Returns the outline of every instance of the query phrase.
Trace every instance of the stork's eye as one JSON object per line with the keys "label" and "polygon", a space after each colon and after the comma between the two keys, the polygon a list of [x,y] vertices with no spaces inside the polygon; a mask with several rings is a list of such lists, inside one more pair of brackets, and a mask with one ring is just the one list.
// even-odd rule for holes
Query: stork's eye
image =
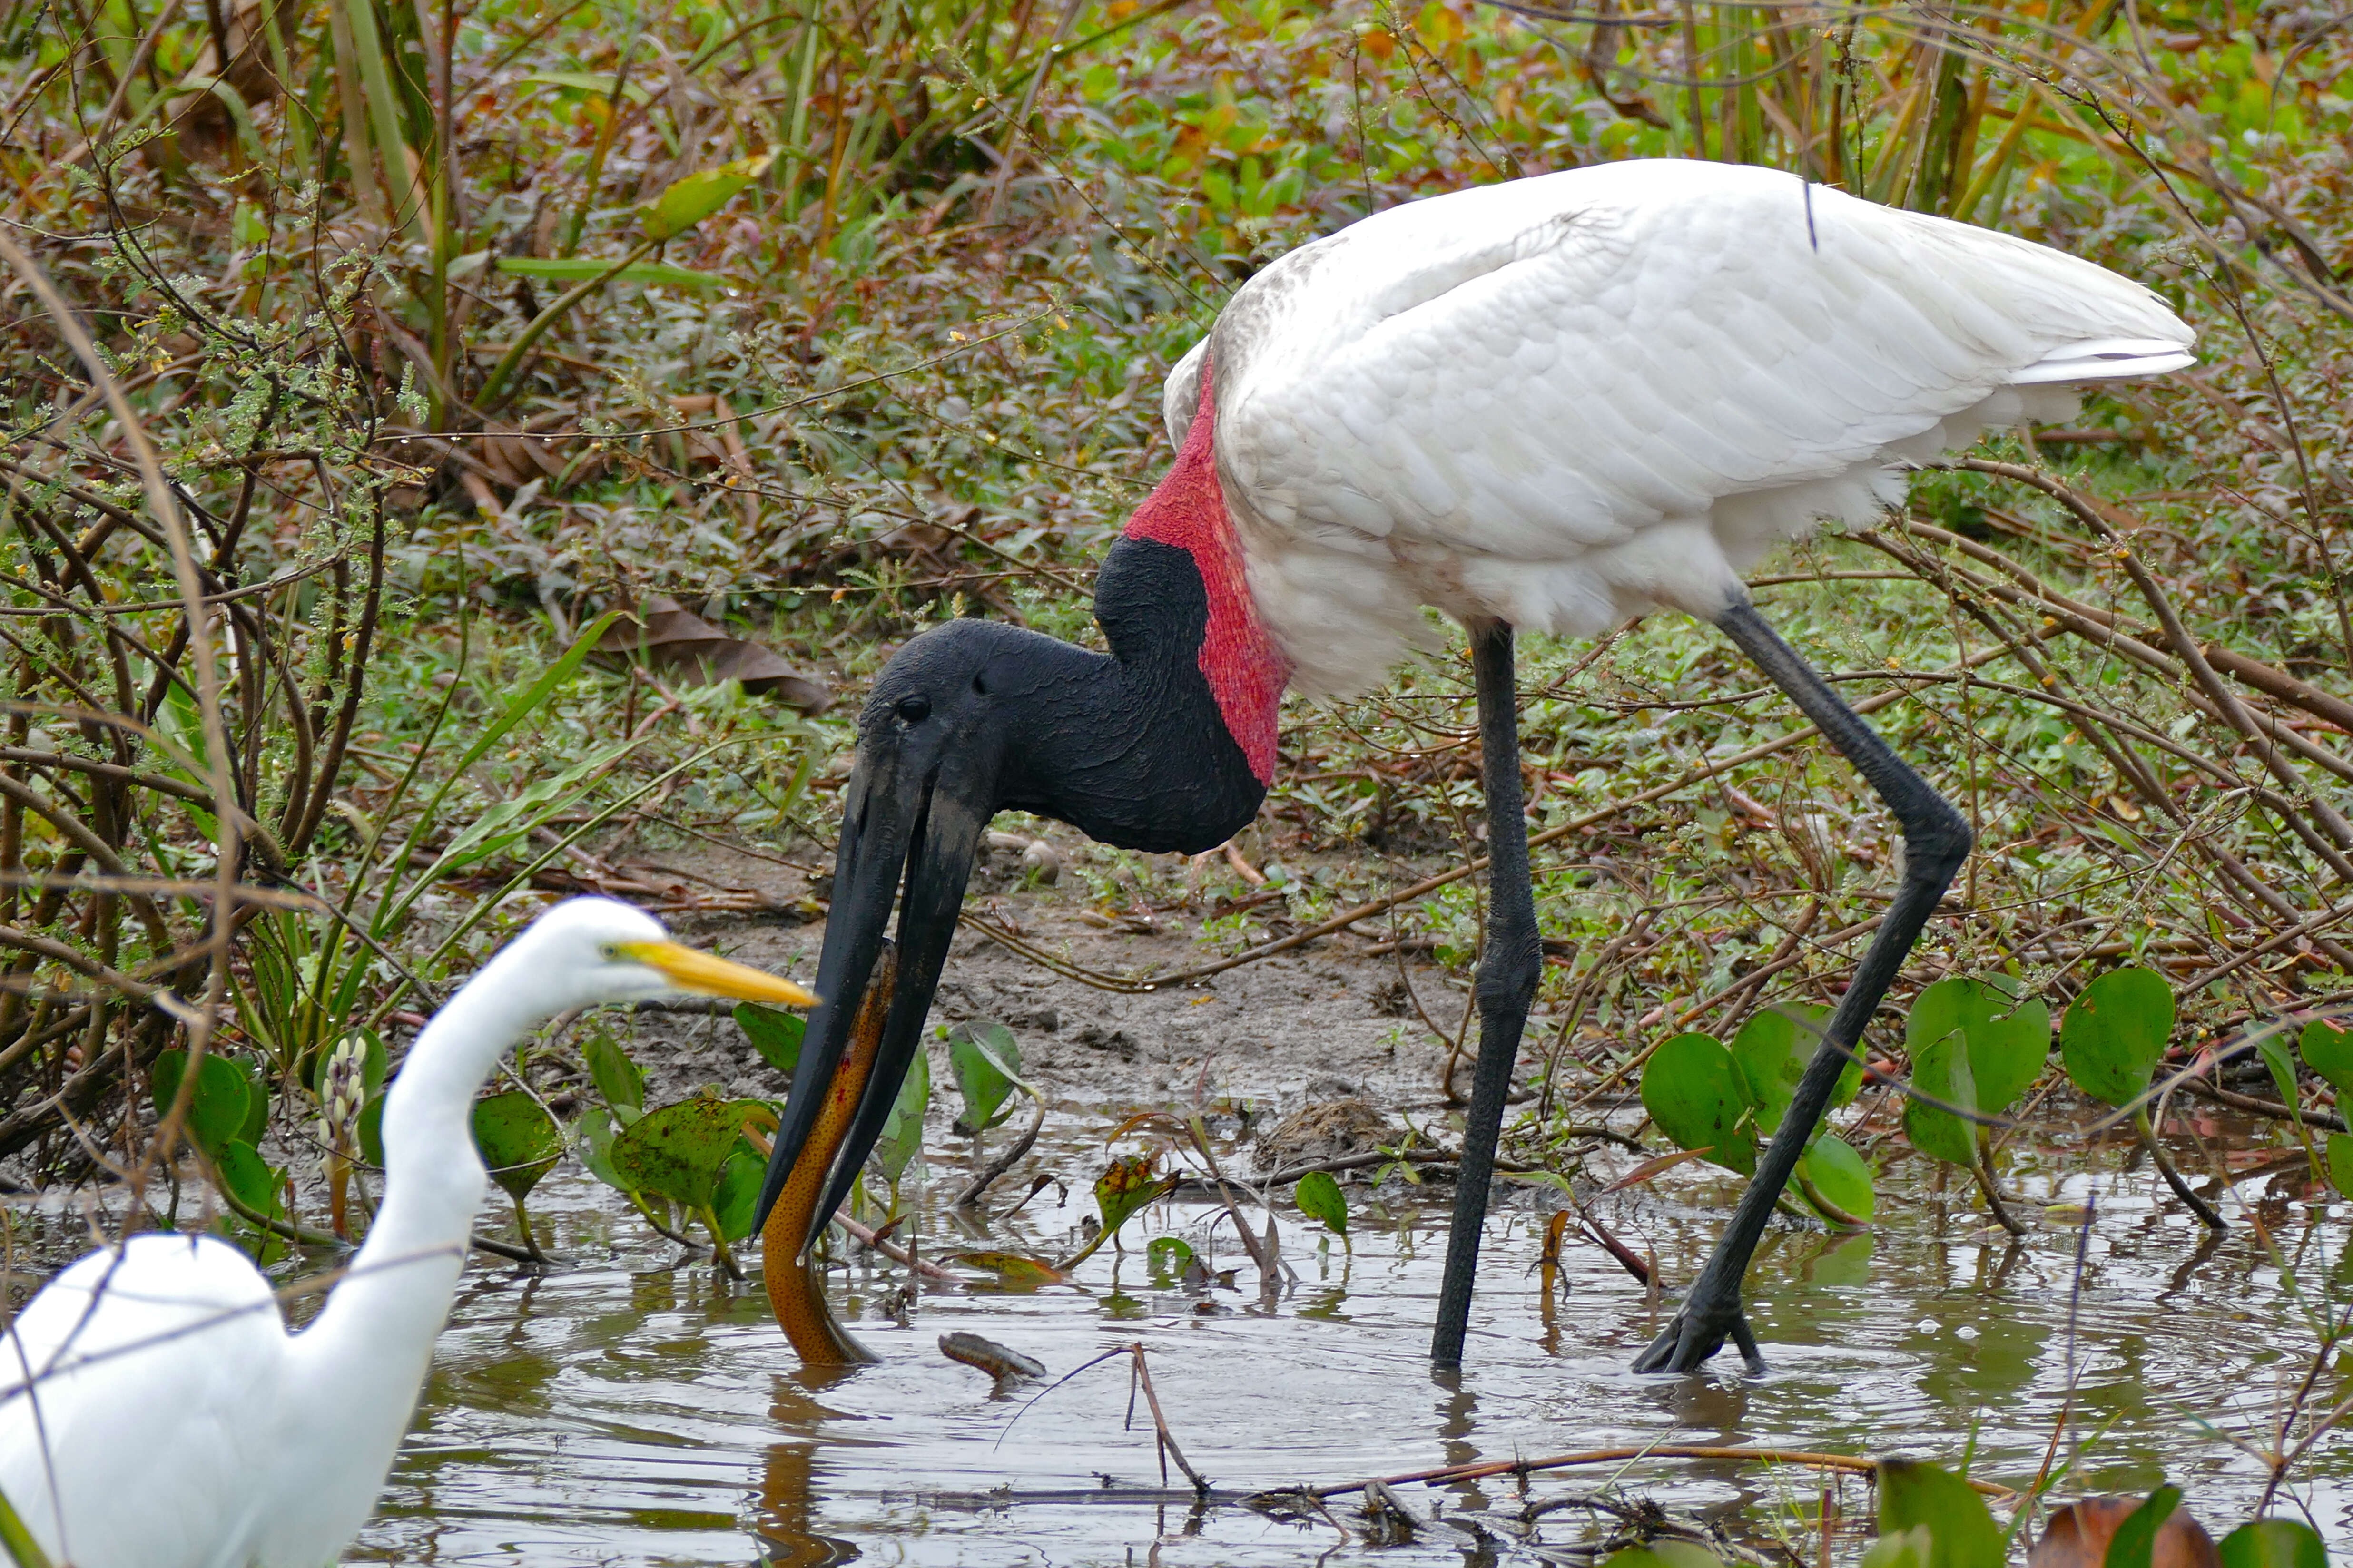
{"label": "stork's eye", "polygon": [[916,694],[904,697],[896,704],[895,712],[904,722],[918,723],[928,718],[932,710],[930,700],[926,696]]}

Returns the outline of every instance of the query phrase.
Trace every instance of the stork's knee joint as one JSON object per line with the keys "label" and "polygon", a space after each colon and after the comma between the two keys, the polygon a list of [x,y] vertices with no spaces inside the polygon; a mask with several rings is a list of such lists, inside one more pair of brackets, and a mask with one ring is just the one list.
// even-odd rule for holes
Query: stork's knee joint
{"label": "stork's knee joint", "polygon": [[1482,1013],[1488,1016],[1507,1012],[1525,1013],[1533,1002],[1540,975],[1542,958],[1540,940],[1533,933],[1511,933],[1491,931],[1488,950],[1480,965],[1476,980],[1476,994]]}
{"label": "stork's knee joint", "polygon": [[1904,844],[1906,873],[1949,881],[1974,847],[1975,836],[1967,820],[1950,804],[1938,797],[1929,810],[1921,813],[1918,820],[1905,825]]}

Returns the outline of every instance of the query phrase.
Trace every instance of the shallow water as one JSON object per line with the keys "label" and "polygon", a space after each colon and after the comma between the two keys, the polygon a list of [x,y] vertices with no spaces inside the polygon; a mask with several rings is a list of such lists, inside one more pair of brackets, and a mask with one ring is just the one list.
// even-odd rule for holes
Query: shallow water
{"label": "shallow water", "polygon": [[[2117,1152],[2076,1149],[2021,1161],[2011,1184],[2055,1204],[2016,1247],[1968,1204],[1921,1190],[1916,1161],[1894,1165],[1873,1234],[1843,1239],[1791,1229],[1769,1235],[1749,1284],[1752,1318],[1773,1369],[1753,1380],[1727,1354],[1704,1378],[1636,1378],[1625,1367],[1662,1319],[1644,1290],[1595,1247],[1571,1247],[1549,1324],[1535,1272],[1546,1188],[1507,1188],[1489,1223],[1471,1344],[1460,1379],[1433,1375],[1424,1358],[1443,1246],[1443,1197],[1380,1205],[1352,1189],[1352,1251],[1282,1207],[1282,1251],[1299,1280],[1269,1302],[1222,1223],[1218,1266],[1241,1265],[1240,1288],[1192,1296],[1145,1268],[1144,1236],[1166,1228],[1205,1247],[1215,1203],[1164,1204],[1063,1285],[1026,1292],[925,1284],[903,1328],[878,1310],[907,1272],[883,1260],[834,1275],[836,1307],[881,1363],[842,1374],[801,1372],[753,1283],[732,1286],[679,1256],[586,1179],[552,1178],[535,1204],[568,1265],[543,1277],[501,1268],[470,1274],[441,1345],[423,1412],[354,1560],[447,1563],[1165,1564],[1538,1563],[1591,1533],[1581,1511],[1548,1513],[1528,1542],[1513,1480],[1398,1489],[1429,1523],[1410,1544],[1370,1545],[1354,1497],[1333,1501],[1334,1522],[1286,1523],[1246,1509],[1122,1496],[1162,1484],[1148,1416],[1130,1424],[1127,1363],[1106,1363],[1029,1405],[937,1352],[941,1334],[968,1329],[1029,1353],[1059,1376],[1102,1352],[1141,1341],[1174,1436],[1216,1488],[1239,1491],[1642,1443],[1740,1444],[1867,1454],[1901,1448],[1955,1464],[1974,1443],[1973,1475],[2019,1484],[2042,1463],[2074,1369],[2073,1483],[2116,1491],[2175,1479],[2200,1518],[2226,1528],[2253,1508],[2263,1468],[2227,1439],[2265,1440],[2316,1343],[2286,1297],[2280,1266],[2244,1222],[2202,1255],[2200,1230]],[[1679,1511],[1720,1518],[1757,1546],[1817,1518],[1824,1486],[1817,1470],[1656,1458],[1530,1477],[1536,1500],[1616,1483]],[[1737,1184],[1683,1168],[1598,1211],[1679,1284],[1694,1273]],[[2231,1215],[2254,1215],[2308,1289],[2321,1289],[2343,1247],[2348,1210],[2302,1197],[2301,1170],[2242,1183]],[[1088,1201],[1049,1193],[985,1239],[925,1206],[924,1255],[991,1246],[1053,1255]],[[2353,1540],[2353,1437],[2327,1438],[2289,1489],[2332,1542]],[[1102,1121],[1063,1116],[1050,1163],[1068,1174],[1100,1167]],[[1859,1547],[1869,1493],[1848,1480],[1841,1557]],[[2088,1200],[2094,1215],[2077,1285],[2078,1213]],[[2322,1406],[2348,1393],[2333,1370],[2317,1384]]]}

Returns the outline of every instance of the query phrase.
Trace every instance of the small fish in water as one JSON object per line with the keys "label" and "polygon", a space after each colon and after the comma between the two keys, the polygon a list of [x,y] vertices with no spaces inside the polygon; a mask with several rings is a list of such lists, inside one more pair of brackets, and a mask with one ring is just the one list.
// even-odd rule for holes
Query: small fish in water
{"label": "small fish in water", "polygon": [[974,1333],[959,1331],[942,1335],[938,1346],[946,1358],[985,1371],[1000,1384],[1042,1377],[1048,1373],[1044,1364],[1020,1352]]}

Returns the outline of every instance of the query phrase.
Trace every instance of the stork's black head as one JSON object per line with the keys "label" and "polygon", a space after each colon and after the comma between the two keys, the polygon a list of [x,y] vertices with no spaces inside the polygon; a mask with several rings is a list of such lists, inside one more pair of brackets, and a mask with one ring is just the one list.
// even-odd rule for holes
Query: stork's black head
{"label": "stork's black head", "polygon": [[1199,574],[1187,550],[1132,538],[1115,545],[1097,583],[1097,611],[1113,650],[1108,657],[1003,624],[961,619],[925,632],[899,651],[878,679],[860,717],[856,764],[846,787],[831,903],[812,1014],[759,1207],[764,1219],[807,1142],[897,903],[899,966],[878,1058],[865,1086],[815,1222],[820,1227],[839,1205],[887,1118],[915,1049],[950,943],[980,835],[998,809],[1022,809],[1070,822],[1097,840],[1138,849],[1201,851],[1223,842],[1253,816],[1264,794],[1199,668],[1209,603]]}

